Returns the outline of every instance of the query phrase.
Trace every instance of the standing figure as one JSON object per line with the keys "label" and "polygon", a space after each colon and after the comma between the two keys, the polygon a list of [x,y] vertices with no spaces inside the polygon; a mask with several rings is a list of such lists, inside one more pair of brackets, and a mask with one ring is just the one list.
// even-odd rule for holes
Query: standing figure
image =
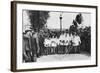
{"label": "standing figure", "polygon": [[30,44],[32,53],[31,54],[31,60],[32,62],[36,62],[37,56],[37,49],[38,49],[36,40],[37,36],[37,34],[32,32],[32,36],[30,38]]}
{"label": "standing figure", "polygon": [[81,42],[80,37],[76,34],[74,34],[73,37],[72,41],[73,45],[74,53],[80,53],[80,46]]}
{"label": "standing figure", "polygon": [[31,57],[31,51],[32,53],[31,49],[31,45],[30,47],[31,42],[30,39],[32,35],[31,30],[27,30],[25,33],[24,35],[23,33],[23,61],[26,62],[31,62],[32,58]]}

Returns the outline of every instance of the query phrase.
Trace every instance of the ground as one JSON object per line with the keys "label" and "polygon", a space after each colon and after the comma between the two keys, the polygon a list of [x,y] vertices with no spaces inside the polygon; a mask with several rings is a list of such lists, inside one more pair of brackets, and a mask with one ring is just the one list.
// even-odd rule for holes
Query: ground
{"label": "ground", "polygon": [[91,56],[89,56],[85,54],[58,54],[60,55],[57,54],[53,55],[42,56],[36,60],[38,61],[36,62],[43,62],[56,61],[62,61],[75,60],[86,60],[91,59]]}

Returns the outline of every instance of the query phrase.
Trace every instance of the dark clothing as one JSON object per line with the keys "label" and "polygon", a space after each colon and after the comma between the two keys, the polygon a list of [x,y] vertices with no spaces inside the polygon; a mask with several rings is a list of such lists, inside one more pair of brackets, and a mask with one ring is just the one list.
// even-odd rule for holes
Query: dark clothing
{"label": "dark clothing", "polygon": [[36,38],[35,38],[31,35],[30,35],[27,37],[23,36],[23,61],[26,62],[35,62],[37,57],[37,47]]}
{"label": "dark clothing", "polygon": [[37,53],[37,48],[38,50],[37,46],[36,37],[35,39],[32,35],[30,38],[30,44],[32,53],[31,58],[32,62],[35,62],[36,61]]}
{"label": "dark clothing", "polygon": [[30,62],[31,60],[31,54],[30,51],[31,53],[29,43],[29,38],[23,37],[23,61],[26,62]]}

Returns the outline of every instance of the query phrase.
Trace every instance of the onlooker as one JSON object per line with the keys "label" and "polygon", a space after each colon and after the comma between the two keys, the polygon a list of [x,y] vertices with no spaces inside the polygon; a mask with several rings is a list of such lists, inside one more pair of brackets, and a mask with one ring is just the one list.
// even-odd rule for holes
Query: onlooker
{"label": "onlooker", "polygon": [[79,47],[81,42],[80,37],[76,34],[74,35],[73,36],[72,42],[73,44],[73,48],[75,53],[80,53],[80,47]]}

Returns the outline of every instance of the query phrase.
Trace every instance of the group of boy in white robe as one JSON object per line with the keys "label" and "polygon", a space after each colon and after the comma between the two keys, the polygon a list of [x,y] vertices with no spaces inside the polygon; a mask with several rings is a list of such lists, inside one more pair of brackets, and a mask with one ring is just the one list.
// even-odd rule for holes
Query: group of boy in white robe
{"label": "group of boy in white robe", "polygon": [[76,34],[72,35],[73,34],[61,34],[59,38],[55,37],[54,39],[54,37],[50,38],[46,38],[44,41],[44,45],[46,49],[45,50],[46,52],[44,53],[49,54],[66,54],[71,52],[72,49],[73,51],[73,53],[80,53],[80,47],[79,47],[81,43],[81,41],[80,37]]}

